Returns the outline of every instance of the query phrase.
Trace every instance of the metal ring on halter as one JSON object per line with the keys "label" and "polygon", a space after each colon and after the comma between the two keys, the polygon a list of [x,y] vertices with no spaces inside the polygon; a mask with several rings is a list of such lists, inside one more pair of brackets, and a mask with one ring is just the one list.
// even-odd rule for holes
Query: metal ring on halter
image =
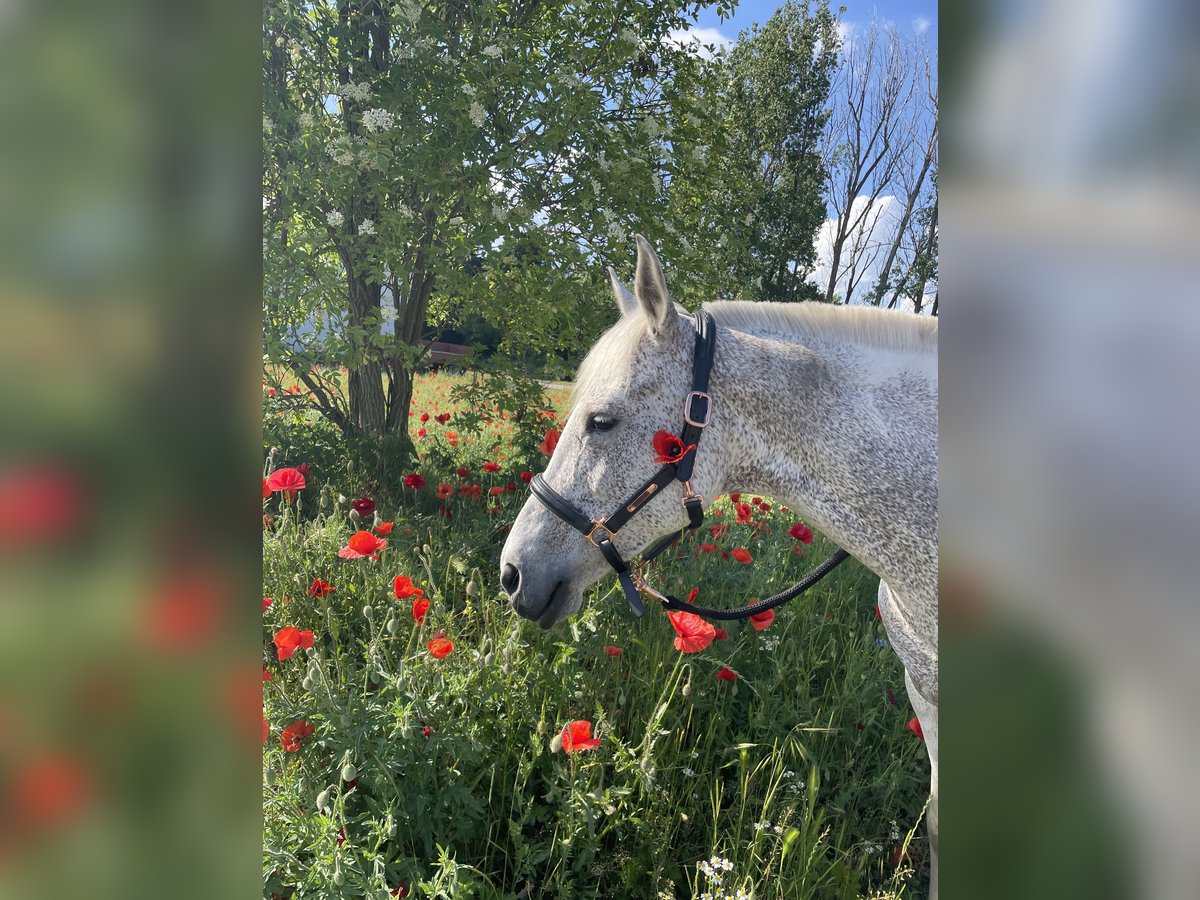
{"label": "metal ring on halter", "polygon": [[[593,527],[584,536],[599,550],[599,545],[597,540],[594,536],[598,528],[602,530],[608,536],[608,540],[611,542],[618,536],[619,532],[611,531],[603,521],[592,520]],[[602,536],[601,540],[605,539]]]}

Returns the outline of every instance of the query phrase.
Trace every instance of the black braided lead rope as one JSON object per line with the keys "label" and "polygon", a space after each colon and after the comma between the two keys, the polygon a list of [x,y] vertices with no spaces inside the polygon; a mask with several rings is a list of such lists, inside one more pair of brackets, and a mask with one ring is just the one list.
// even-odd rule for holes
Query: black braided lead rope
{"label": "black braided lead rope", "polygon": [[691,612],[704,618],[725,621],[733,621],[748,618],[781,605],[795,598],[816,584],[849,557],[849,552],[839,548],[827,560],[807,574],[801,581],[781,592],[757,603],[729,610],[723,610],[698,606],[680,600],[672,595],[668,595],[662,605],[665,609]]}

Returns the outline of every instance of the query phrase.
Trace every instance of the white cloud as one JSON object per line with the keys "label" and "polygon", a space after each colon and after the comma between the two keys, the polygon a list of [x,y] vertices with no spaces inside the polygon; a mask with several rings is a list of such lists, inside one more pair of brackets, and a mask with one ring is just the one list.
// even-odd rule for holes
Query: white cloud
{"label": "white cloud", "polygon": [[734,41],[723,34],[716,28],[689,28],[683,29],[671,29],[663,39],[664,43],[670,44],[682,47],[697,55],[710,59],[714,56],[707,50],[705,45],[715,45],[718,53],[727,51],[733,46]]}
{"label": "white cloud", "polygon": [[919,16],[912,21],[912,30],[918,35],[923,35],[929,30],[932,24],[931,20],[923,16]]}
{"label": "white cloud", "polygon": [[[850,255],[857,249],[861,277],[856,273],[857,286],[851,300],[852,304],[865,303],[883,268],[887,248],[894,237],[903,213],[903,206],[895,196],[887,195],[876,199],[864,214],[864,205],[871,201],[863,195],[855,199],[851,212],[852,221],[862,216],[862,223],[848,237],[839,266],[840,270],[835,286],[835,294],[845,297],[849,276],[848,267]],[[817,255],[816,269],[807,279],[823,292],[826,288],[830,272],[833,240],[837,223],[835,219],[828,219],[819,230],[814,242]],[[911,299],[901,298],[899,308],[905,311],[914,311]],[[924,313],[929,314],[933,297],[931,292],[926,295]]]}

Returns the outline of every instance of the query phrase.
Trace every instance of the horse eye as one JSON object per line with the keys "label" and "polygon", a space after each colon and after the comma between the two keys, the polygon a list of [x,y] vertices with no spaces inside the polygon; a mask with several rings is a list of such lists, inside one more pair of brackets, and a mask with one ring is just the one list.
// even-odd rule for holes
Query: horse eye
{"label": "horse eye", "polygon": [[603,413],[590,416],[585,429],[589,432],[605,432],[611,430],[617,423],[617,418]]}

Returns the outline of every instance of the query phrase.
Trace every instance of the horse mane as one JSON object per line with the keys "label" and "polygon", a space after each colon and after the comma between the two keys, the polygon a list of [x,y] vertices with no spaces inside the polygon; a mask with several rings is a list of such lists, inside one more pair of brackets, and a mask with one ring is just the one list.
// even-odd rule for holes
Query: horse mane
{"label": "horse mane", "polygon": [[863,345],[901,351],[937,350],[938,317],[884,310],[871,306],[851,306],[812,302],[775,302],[715,301],[704,305],[718,323],[735,330],[793,340],[797,339],[817,342],[840,339]]}

